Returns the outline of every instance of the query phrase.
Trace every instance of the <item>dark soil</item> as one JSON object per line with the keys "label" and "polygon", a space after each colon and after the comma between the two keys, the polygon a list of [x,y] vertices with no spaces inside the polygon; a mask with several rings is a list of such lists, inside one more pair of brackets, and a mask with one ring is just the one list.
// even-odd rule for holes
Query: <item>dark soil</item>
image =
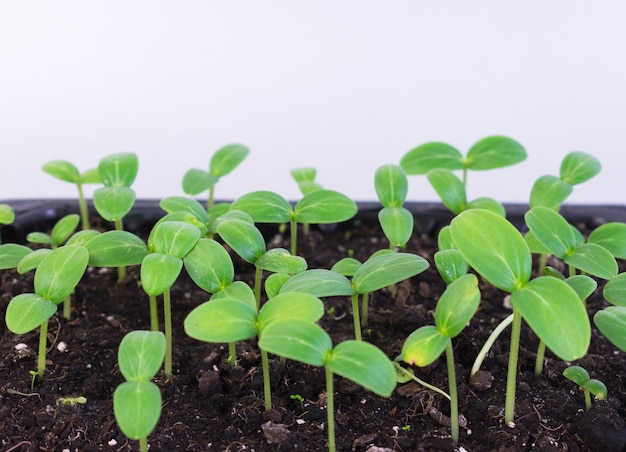
{"label": "dark soil", "polygon": [[[90,268],[76,290],[71,321],[65,321],[59,313],[50,320],[48,362],[45,381],[31,389],[29,371],[35,368],[38,331],[18,337],[4,328],[0,340],[0,437],[2,450],[43,451],[137,450],[139,443],[127,440],[115,422],[112,407],[112,392],[123,380],[117,366],[117,348],[123,336],[132,330],[149,328],[148,299],[138,283],[139,267],[131,267],[126,281],[118,284],[116,270]],[[226,364],[227,346],[202,343],[185,336],[182,326],[186,314],[210,297],[182,275],[172,291],[174,327],[174,377],[167,381],[158,373],[156,381],[163,394],[162,418],[148,441],[152,451],[190,450],[195,451],[319,451],[326,450],[325,380],[323,370],[289,361],[282,371],[277,360],[272,359],[273,411],[263,410],[261,362],[255,342],[238,343],[238,365],[232,369]],[[588,355],[577,363],[606,384],[610,396],[604,401],[595,401],[592,409],[585,413],[583,392],[560,374],[567,365],[547,352],[545,370],[542,376],[533,376],[537,339],[525,325],[522,332],[515,425],[505,425],[503,412],[509,330],[500,337],[483,365],[482,382],[469,385],[469,372],[477,353],[495,326],[510,313],[504,305],[504,294],[482,283],[482,301],[476,317],[454,342],[459,388],[460,411],[466,419],[457,450],[475,451],[542,450],[585,451],[622,451],[626,440],[624,376],[626,372],[625,355],[594,330]],[[337,448],[342,451],[454,451],[448,428],[449,403],[443,397],[414,383],[400,384],[389,399],[379,397],[337,376],[335,390]],[[422,325],[432,324],[435,306],[444,286],[434,267],[398,286],[395,298],[385,289],[372,295],[370,305],[370,323],[363,336],[395,359],[408,335]],[[310,268],[328,268],[351,251],[362,262],[374,251],[388,246],[376,225],[365,222],[348,231],[348,224],[326,233],[314,227],[307,236],[300,235],[299,254],[306,258]],[[349,299],[327,298],[327,313],[320,322],[336,343],[354,337]],[[32,291],[32,274],[21,276],[12,270],[1,272],[0,316],[13,296]],[[447,374],[443,357],[429,367],[413,369],[420,378],[447,391]],[[431,234],[415,234],[407,249],[431,261],[435,246]],[[239,278],[250,283],[254,277],[249,265],[233,257]],[[287,238],[267,228],[268,245],[288,247]],[[589,315],[606,306],[600,294],[588,299]],[[84,396],[87,403],[61,404],[60,398]]]}

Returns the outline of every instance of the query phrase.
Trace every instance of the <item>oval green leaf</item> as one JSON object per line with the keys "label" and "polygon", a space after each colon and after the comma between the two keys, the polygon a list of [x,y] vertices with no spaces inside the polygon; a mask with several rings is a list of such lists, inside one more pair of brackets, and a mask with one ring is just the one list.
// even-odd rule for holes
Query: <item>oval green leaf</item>
{"label": "oval green leaf", "polygon": [[404,247],[409,240],[413,232],[414,218],[410,211],[403,207],[384,207],[379,211],[378,216],[382,230],[392,246],[397,247]]}
{"label": "oval green leaf", "polygon": [[124,382],[117,387],[113,395],[113,405],[115,418],[122,432],[130,439],[136,440],[147,437],[155,428],[160,417],[162,400],[159,389],[153,382]]}
{"label": "oval green leaf", "polygon": [[27,246],[16,244],[6,244],[0,245],[0,270],[8,269],[12,268],[16,268],[21,260],[32,252],[34,251]]}
{"label": "oval green leaf", "polygon": [[147,245],[138,236],[126,231],[121,231],[114,230],[105,232],[93,237],[85,246],[89,253],[89,265],[97,267],[113,267],[135,265],[139,265],[148,253]]}
{"label": "oval green leaf", "polygon": [[332,342],[330,336],[318,325],[310,321],[299,319],[279,319],[272,322],[263,329],[258,345],[264,351],[307,364],[320,367],[326,365],[326,358],[332,350]]}
{"label": "oval green leaf", "polygon": [[69,214],[60,219],[54,226],[52,230],[51,235],[52,240],[55,245],[59,245],[66,241],[74,231],[77,227],[80,221],[80,216],[77,214]]}
{"label": "oval green leaf", "polygon": [[70,162],[63,160],[54,160],[45,164],[42,168],[43,171],[51,175],[56,178],[66,182],[73,183],[77,183],[80,177],[80,173],[76,166]]}
{"label": "oval green leaf", "polygon": [[607,249],[615,258],[622,259],[626,259],[626,223],[618,222],[610,222],[599,226],[591,232],[587,240],[587,243],[594,243]]}
{"label": "oval green leaf", "polygon": [[19,335],[24,334],[33,330],[48,320],[57,310],[57,305],[49,300],[33,293],[24,293],[16,296],[10,301],[7,307],[5,315],[5,321],[8,329],[12,332]]}
{"label": "oval green leaf", "polygon": [[151,250],[155,252],[183,259],[196,244],[200,237],[201,231],[194,225],[185,222],[175,221],[166,221],[160,223],[156,226],[153,234],[151,234],[151,239],[148,245]]}
{"label": "oval green leaf", "polygon": [[255,261],[255,266],[260,269],[276,273],[296,274],[306,270],[307,264],[304,258],[290,254],[286,249],[279,248],[275,248],[267,251]]}
{"label": "oval green leaf", "polygon": [[269,191],[254,191],[246,194],[238,198],[231,204],[230,209],[242,211],[250,215],[255,223],[287,223],[291,221],[293,212],[293,208],[289,202],[279,194]]}
{"label": "oval green leaf", "polygon": [[164,334],[158,331],[148,331],[136,330],[126,334],[120,343],[118,351],[118,363],[120,371],[127,381],[150,381],[160,369],[164,359],[166,348],[166,342]]}
{"label": "oval green leaf", "polygon": [[305,292],[319,297],[336,296],[352,296],[355,292],[351,283],[345,276],[330,270],[324,269],[312,269],[297,274],[290,278],[282,287],[280,293],[289,292]]}
{"label": "oval green leaf", "polygon": [[201,169],[195,168],[191,168],[183,174],[182,187],[184,192],[188,195],[195,196],[208,190],[218,182],[219,177]]}
{"label": "oval green leaf", "polygon": [[122,219],[130,211],[134,204],[135,200],[135,192],[131,188],[123,186],[115,186],[113,187],[102,187],[95,190],[93,194],[93,202],[98,214],[108,221],[117,221]]}
{"label": "oval green leaf", "polygon": [[557,212],[547,207],[538,206],[530,209],[524,216],[527,226],[537,240],[552,254],[561,259],[564,259],[575,251],[583,242],[582,236],[576,232],[572,226]]}
{"label": "oval green leaf", "polygon": [[268,300],[261,308],[258,317],[259,328],[262,332],[264,328],[272,322],[279,319],[300,319],[315,322],[321,318],[324,313],[324,305],[320,299],[310,294],[297,292],[286,292],[275,296]]}
{"label": "oval green leaf", "polygon": [[137,155],[133,153],[128,152],[122,153],[112,154],[101,159],[98,166],[98,170],[102,182],[105,187],[130,187],[137,176],[139,163]]}
{"label": "oval green leaf", "polygon": [[172,287],[179,275],[184,262],[180,258],[159,253],[151,253],[145,257],[142,262],[140,272],[141,284],[146,294],[154,296],[160,295]]}
{"label": "oval green leaf", "polygon": [[429,263],[423,257],[410,253],[388,253],[379,255],[372,256],[358,268],[354,275],[352,284],[356,292],[360,294],[369,293],[410,278],[424,271],[429,267]]}
{"label": "oval green leaf", "polygon": [[455,148],[445,143],[439,142],[429,142],[416,147],[407,152],[401,159],[400,165],[407,174],[412,175],[420,175],[425,174],[434,169],[438,169],[459,170],[464,168],[464,160],[462,154]]}
{"label": "oval green leaf", "polygon": [[463,182],[449,170],[445,169],[435,169],[428,172],[427,177],[430,183],[437,193],[444,205],[453,213],[458,214],[464,210],[467,204],[466,193]]}
{"label": "oval green leaf", "polygon": [[560,168],[560,177],[563,181],[572,185],[576,185],[584,182],[592,178],[601,171],[601,164],[598,159],[587,153],[575,151],[567,154],[562,161]]}
{"label": "oval green leaf", "polygon": [[538,178],[534,183],[531,189],[529,205],[532,208],[540,206],[547,207],[553,209],[558,209],[573,191],[573,186],[557,177],[550,175],[545,175]]}
{"label": "oval green leaf", "polygon": [[433,325],[427,325],[416,330],[406,339],[403,345],[401,353],[402,360],[412,365],[423,367],[428,365],[435,361],[444,351],[450,339],[444,335]]}
{"label": "oval green leaf", "polygon": [[473,170],[488,170],[510,166],[522,162],[527,158],[527,154],[523,146],[513,139],[503,136],[492,136],[481,139],[477,142],[469,149],[465,162],[466,167]]}
{"label": "oval green leaf", "polygon": [[228,144],[222,147],[215,152],[212,157],[209,164],[210,173],[216,176],[221,177],[233,171],[246,157],[249,153],[249,148],[240,144],[232,143],[234,144]]}
{"label": "oval green leaf", "polygon": [[356,215],[358,209],[356,203],[347,196],[333,190],[321,189],[309,193],[303,196],[297,203],[294,209],[294,217],[296,221],[300,223],[317,224],[326,224],[340,222],[348,220]]}
{"label": "oval green leaf", "polygon": [[626,306],[626,273],[620,273],[609,280],[606,284],[603,290],[603,295],[606,300],[615,305],[622,306]]}
{"label": "oval green leaf", "polygon": [[216,228],[219,235],[240,257],[248,262],[253,264],[265,253],[266,249],[265,241],[261,233],[255,225],[239,219],[229,219],[224,221],[220,221]]}
{"label": "oval green leaf", "polygon": [[231,257],[223,246],[213,239],[204,238],[199,240],[189,253],[185,256],[183,260],[186,271],[194,282],[202,289],[210,293],[214,293],[224,289],[231,284],[234,278],[234,268]]}
{"label": "oval green leaf", "polygon": [[195,339],[206,342],[217,343],[229,343],[248,339],[257,335],[257,316],[256,309],[244,301],[223,298],[219,299],[213,299],[198,306],[191,311],[184,320],[184,327],[186,334]]}
{"label": "oval green leaf", "polygon": [[610,306],[598,312],[594,315],[594,323],[607,339],[621,350],[626,351],[626,306]]}
{"label": "oval green leaf", "polygon": [[436,306],[435,317],[436,326],[440,333],[447,337],[452,338],[456,337],[470,321],[478,308],[480,301],[480,291],[478,288],[478,280],[474,274],[467,274],[450,283],[443,293]]}
{"label": "oval green leaf", "polygon": [[408,180],[404,171],[399,165],[386,164],[378,168],[375,173],[375,190],[379,200],[383,206],[388,208],[401,207],[405,202],[408,191]]}
{"label": "oval green leaf", "polygon": [[71,294],[82,277],[86,269],[89,258],[89,253],[85,247],[78,245],[67,245],[56,249],[47,254],[40,262],[35,273],[34,284],[35,291],[38,295],[58,304]]}

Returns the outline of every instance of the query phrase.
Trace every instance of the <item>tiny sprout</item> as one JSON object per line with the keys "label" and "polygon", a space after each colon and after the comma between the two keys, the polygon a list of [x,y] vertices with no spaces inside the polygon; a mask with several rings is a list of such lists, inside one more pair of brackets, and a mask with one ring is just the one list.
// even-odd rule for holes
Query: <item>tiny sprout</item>
{"label": "tiny sprout", "polygon": [[[0,225],[8,225],[12,224],[15,220],[15,213],[12,207],[8,204],[0,204]],[[0,236],[0,245],[2,242]]]}
{"label": "tiny sprout", "polygon": [[296,182],[302,194],[305,195],[313,191],[318,190],[323,188],[319,183],[315,182],[317,172],[315,168],[309,167],[304,167],[302,168],[296,168],[291,170],[290,173],[292,177]]}
{"label": "tiny sprout", "polygon": [[567,378],[577,384],[584,392],[586,410],[591,409],[591,399],[590,394],[592,394],[599,400],[603,400],[606,398],[608,391],[604,383],[596,379],[591,379],[587,371],[582,366],[570,366],[564,370],[562,374]]}
{"label": "tiny sprout", "polygon": [[304,399],[305,400],[300,394],[291,394],[290,397],[290,399],[299,401],[300,403],[304,403]]}
{"label": "tiny sprout", "polygon": [[375,177],[375,187],[377,195],[383,207],[379,212],[378,216],[381,227],[390,244],[390,248],[404,247],[412,235],[414,221],[413,216],[407,209],[403,207],[408,191],[408,181],[405,172],[400,166],[394,165],[383,165],[376,170]]}

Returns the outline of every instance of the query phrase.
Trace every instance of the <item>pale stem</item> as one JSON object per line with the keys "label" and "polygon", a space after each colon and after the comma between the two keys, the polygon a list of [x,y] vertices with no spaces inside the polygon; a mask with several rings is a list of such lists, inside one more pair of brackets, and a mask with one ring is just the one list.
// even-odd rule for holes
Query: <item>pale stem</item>
{"label": "pale stem", "polygon": [[166,379],[170,379],[172,375],[172,325],[171,308],[170,293],[169,289],[164,292],[163,296],[164,312],[164,329],[166,341],[166,351],[164,361],[164,370]]}
{"label": "pale stem", "polygon": [[451,340],[448,340],[446,347],[446,357],[448,376],[449,383],[450,403],[451,434],[453,442],[456,445],[459,439],[459,421],[458,404],[457,385],[453,351]]}
{"label": "pale stem", "polygon": [[262,269],[259,267],[255,267],[254,293],[256,304],[256,308],[258,313],[260,309],[261,290],[262,282]]}
{"label": "pale stem", "polygon": [[335,437],[334,410],[334,387],[333,380],[334,376],[331,370],[325,365],[326,382],[327,402],[327,426],[328,444],[328,448],[329,452],[336,452]]}
{"label": "pale stem", "polygon": [[368,326],[369,318],[368,310],[370,309],[368,308],[369,302],[369,293],[365,293],[362,295],[361,304],[361,325],[362,327],[366,327]]}
{"label": "pale stem", "polygon": [[265,350],[261,349],[260,351],[262,360],[263,381],[264,391],[264,402],[265,410],[268,411],[272,409],[271,390],[270,372],[268,355]]}
{"label": "pale stem", "polygon": [[45,320],[40,326],[40,332],[39,343],[37,376],[37,380],[41,382],[43,380],[45,371],[46,363],[47,338],[48,324],[48,320]]}
{"label": "pale stem", "polygon": [[513,322],[511,335],[509,359],[507,374],[506,392],[505,401],[505,421],[507,424],[514,421],[516,384],[518,357],[521,328],[521,315],[518,310],[519,309],[513,308]]}
{"label": "pale stem", "polygon": [[352,296],[352,303],[353,319],[355,334],[355,339],[358,341],[362,341],[361,330],[358,299],[359,294],[355,292]]}
{"label": "pale stem", "polygon": [[513,322],[513,316],[515,315],[511,314],[503,320],[499,324],[490,335],[478,354],[476,359],[472,367],[471,371],[470,376],[473,376],[480,368],[483,362],[489,351],[499,336],[504,330],[507,326]]}
{"label": "pale stem", "polygon": [[158,311],[157,308],[157,299],[156,295],[149,295],[150,320],[151,324],[151,331],[159,331]]}
{"label": "pale stem", "polygon": [[290,250],[291,254],[295,256],[297,251],[297,222],[295,218],[292,218],[290,224],[291,249]]}
{"label": "pale stem", "polygon": [[[119,267],[118,268],[118,281],[122,281],[126,276],[126,268],[125,266],[121,266]],[[114,223],[115,225],[115,229],[119,231],[123,231],[123,224],[121,219],[117,219]]]}
{"label": "pale stem", "polygon": [[77,183],[78,194],[79,198],[79,208],[82,226],[82,229],[85,230],[89,229],[89,217],[87,205],[82,188],[82,184]]}
{"label": "pale stem", "polygon": [[139,439],[140,452],[147,452],[148,450],[148,446],[147,437],[143,437]]}

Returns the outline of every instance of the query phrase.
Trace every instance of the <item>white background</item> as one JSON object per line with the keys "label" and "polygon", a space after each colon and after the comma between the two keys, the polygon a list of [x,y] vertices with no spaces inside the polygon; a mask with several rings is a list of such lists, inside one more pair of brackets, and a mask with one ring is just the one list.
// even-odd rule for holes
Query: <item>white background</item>
{"label": "white background", "polygon": [[[376,200],[372,176],[379,165],[398,162],[406,151],[428,141],[445,141],[465,153],[476,140],[495,133],[510,136],[525,145],[530,158],[511,168],[469,175],[469,198],[488,195],[504,202],[526,202],[534,179],[544,174],[557,174],[562,156],[573,150],[589,152],[601,160],[604,169],[598,177],[576,188],[568,203],[624,203],[626,132],[626,3],[569,0],[512,2],[506,1],[375,1],[369,0],[249,1],[18,1],[0,0],[0,199],[76,196],[75,188],[44,173],[40,166],[52,159],[68,159],[82,171],[96,166],[101,156],[130,150],[139,156],[141,170],[133,187],[141,199],[182,194],[181,177],[191,167],[207,168],[210,155],[225,143],[240,142],[250,147],[251,153],[238,169],[218,183],[216,197],[230,200],[250,190],[271,189],[292,200],[300,195],[288,172],[294,167],[316,166],[320,183],[358,200]],[[411,176],[409,200],[420,201],[437,199],[424,177]]]}

